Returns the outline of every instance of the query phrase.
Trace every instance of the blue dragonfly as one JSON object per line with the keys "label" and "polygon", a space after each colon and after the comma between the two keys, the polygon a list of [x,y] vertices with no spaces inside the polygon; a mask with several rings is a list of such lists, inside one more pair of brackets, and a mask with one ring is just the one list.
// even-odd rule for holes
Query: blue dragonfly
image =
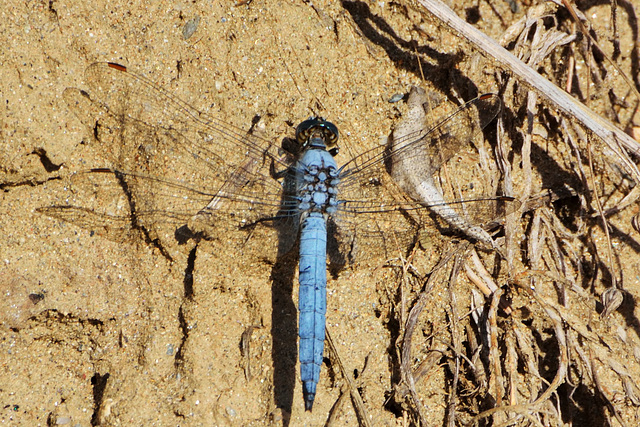
{"label": "blue dragonfly", "polygon": [[339,131],[335,125],[320,117],[312,117],[297,126],[295,139],[286,139],[281,146],[252,132],[247,132],[194,108],[144,77],[116,63],[95,63],[87,68],[84,79],[91,91],[69,88],[64,94],[68,104],[83,117],[92,117],[88,123],[110,163],[109,167],[79,172],[74,177],[75,184],[113,196],[126,193],[126,204],[105,211],[66,204],[41,208],[42,213],[109,236],[134,228],[141,230],[152,243],[167,238],[225,236],[225,230],[252,230],[256,227],[289,231],[290,238],[280,234],[281,240],[299,241],[299,349],[300,371],[306,410],[311,412],[322,365],[325,334],[327,257],[336,264],[383,255],[397,248],[409,248],[433,222],[432,211],[473,240],[493,245],[487,232],[462,220],[461,207],[491,219],[509,198],[486,198],[446,203],[433,184],[433,174],[494,119],[502,105],[497,95],[487,94],[470,101],[430,128],[419,127],[395,134],[391,143],[368,150],[339,167],[335,159]]}

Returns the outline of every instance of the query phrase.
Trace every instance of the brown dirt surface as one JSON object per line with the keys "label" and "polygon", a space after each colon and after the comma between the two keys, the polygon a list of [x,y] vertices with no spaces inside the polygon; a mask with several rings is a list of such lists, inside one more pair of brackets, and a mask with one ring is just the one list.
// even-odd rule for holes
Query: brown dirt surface
{"label": "brown dirt surface", "polygon": [[[79,1],[9,2],[1,9],[0,54],[2,109],[0,128],[0,296],[0,425],[137,426],[323,425],[640,425],[640,324],[634,296],[640,292],[640,248],[637,191],[631,173],[610,156],[598,139],[537,97],[530,115],[526,100],[535,93],[439,23],[418,3],[399,1],[276,1],[168,2]],[[76,171],[112,167],[119,147],[107,145],[91,111],[69,105],[68,88],[88,89],[84,70],[97,60],[121,63],[198,109],[245,130],[260,116],[259,134],[275,143],[293,135],[295,125],[317,113],[337,124],[341,134],[339,164],[384,141],[406,110],[406,102],[388,102],[417,84],[438,95],[433,98],[449,108],[484,92],[499,92],[504,104],[498,126],[490,124],[483,141],[470,144],[444,166],[438,181],[461,191],[487,187],[523,202],[497,232],[503,255],[479,247],[475,256],[468,241],[450,230],[429,235],[411,247],[397,247],[393,257],[364,259],[328,276],[327,325],[335,351],[327,344],[313,412],[305,412],[297,362],[297,259],[293,254],[277,257],[278,239],[264,230],[225,229],[211,239],[178,244],[166,228],[133,230],[125,223],[62,221],[36,211],[54,205],[83,206],[108,213],[122,208],[123,194],[110,200],[78,192],[72,183]],[[575,5],[604,53],[589,45],[565,8],[547,2],[523,0],[464,1],[450,2],[456,14],[505,46],[543,75],[620,128],[634,132],[638,99],[638,1],[608,3],[583,1]],[[176,164],[162,173],[168,180],[198,173]],[[631,88],[606,58],[605,53],[631,78]],[[496,283],[486,295],[474,283]],[[631,201],[618,210],[625,195]],[[90,206],[92,196],[103,205]]]}

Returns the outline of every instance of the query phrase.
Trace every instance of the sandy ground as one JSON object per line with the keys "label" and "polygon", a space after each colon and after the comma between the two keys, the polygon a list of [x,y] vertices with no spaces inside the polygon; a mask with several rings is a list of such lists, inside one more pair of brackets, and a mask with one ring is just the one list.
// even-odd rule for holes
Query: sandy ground
{"label": "sandy ground", "polygon": [[[3,190],[0,208],[0,279],[2,322],[0,333],[0,424],[33,426],[40,425],[323,425],[333,410],[335,426],[359,424],[350,399],[338,400],[347,387],[335,355],[327,351],[313,413],[305,413],[297,364],[297,278],[295,258],[276,261],[277,241],[257,232],[240,248],[227,242],[247,238],[241,232],[198,244],[167,246],[173,261],[142,239],[108,239],[75,225],[38,214],[34,209],[70,201],[66,178],[71,172],[108,165],[108,156],[63,99],[67,87],[84,88],[84,69],[96,60],[123,63],[198,108],[246,130],[255,116],[262,116],[266,135],[276,141],[293,134],[293,125],[318,112],[333,121],[343,133],[339,163],[381,142],[403,110],[403,103],[387,102],[393,95],[407,93],[411,85],[434,86],[468,100],[477,93],[498,91],[491,64],[423,16],[418,7],[389,3],[252,1],[244,4],[232,2],[9,2],[3,6],[0,26],[2,115],[0,149],[0,176]],[[342,364],[363,397],[371,425],[402,425],[402,409],[386,405],[398,380],[395,311],[408,310],[397,303],[398,273],[386,260],[370,260],[330,277],[327,321]],[[507,2],[483,2],[472,12],[476,26],[496,39],[524,12],[512,13]],[[422,395],[434,425],[442,424],[446,377],[437,374],[423,384]],[[640,283],[636,243],[619,250],[625,288],[633,301]],[[436,242],[414,262],[423,277],[438,260],[447,242]],[[637,310],[632,302],[624,318],[614,318],[612,329],[622,328],[637,341]],[[439,298],[450,291],[443,284],[432,293],[429,311],[443,310]],[[185,39],[184,26],[199,17],[195,33]],[[420,74],[415,52],[422,54],[425,83]],[[469,303],[468,284],[458,297]],[[460,5],[455,10],[463,18],[470,10]],[[623,359],[638,361],[629,348]],[[589,313],[580,313],[586,318],[598,315],[592,305]],[[240,347],[249,341],[249,353]]]}

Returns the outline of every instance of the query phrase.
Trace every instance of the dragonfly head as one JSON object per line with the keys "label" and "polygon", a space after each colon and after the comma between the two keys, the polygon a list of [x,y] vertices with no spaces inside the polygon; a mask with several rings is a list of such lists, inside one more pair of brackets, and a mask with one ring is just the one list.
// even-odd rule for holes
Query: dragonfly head
{"label": "dragonfly head", "polygon": [[322,117],[311,117],[298,125],[296,129],[296,139],[303,149],[308,147],[321,148],[325,148],[334,157],[338,152],[337,142],[339,137],[339,132],[336,126],[332,123],[323,119]]}

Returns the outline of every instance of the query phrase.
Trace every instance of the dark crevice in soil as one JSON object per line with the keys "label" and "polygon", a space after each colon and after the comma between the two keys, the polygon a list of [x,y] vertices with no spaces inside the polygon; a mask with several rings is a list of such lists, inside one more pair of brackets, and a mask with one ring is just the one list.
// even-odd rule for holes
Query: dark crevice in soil
{"label": "dark crevice in soil", "polygon": [[103,376],[97,373],[91,378],[91,383],[93,388],[94,411],[91,420],[91,426],[97,426],[101,424],[99,415],[102,407],[104,393],[110,374],[106,372]]}
{"label": "dark crevice in soil", "polygon": [[26,178],[15,181],[8,181],[0,182],[0,190],[8,189],[8,188],[24,186],[34,187],[43,184],[47,182],[62,179],[55,175],[54,177],[49,177],[45,179]]}
{"label": "dark crevice in soil", "polygon": [[193,286],[194,281],[193,276],[198,245],[195,245],[188,255],[187,264],[185,271],[183,285],[184,283],[184,297],[187,299],[192,300],[194,295]]}
{"label": "dark crevice in soil", "polygon": [[58,171],[61,168],[62,164],[54,164],[47,155],[46,150],[40,147],[35,149],[32,154],[39,156],[41,162],[46,171],[50,173]]}
{"label": "dark crevice in soil", "polygon": [[193,284],[194,284],[193,274],[195,267],[195,263],[198,245],[195,245],[193,249],[190,252],[187,261],[187,266],[184,275],[184,300],[179,310],[178,317],[180,328],[182,335],[178,350],[176,353],[174,365],[178,368],[180,368],[184,360],[185,345],[188,339],[190,329],[185,311],[193,300],[194,294]]}
{"label": "dark crevice in soil", "polygon": [[113,172],[119,183],[124,193],[127,198],[131,214],[130,219],[132,229],[140,231],[144,237],[146,243],[157,248],[160,252],[169,262],[173,262],[174,260],[158,238],[152,238],[149,231],[138,218],[137,209],[134,194],[129,185],[126,174],[116,170]]}

